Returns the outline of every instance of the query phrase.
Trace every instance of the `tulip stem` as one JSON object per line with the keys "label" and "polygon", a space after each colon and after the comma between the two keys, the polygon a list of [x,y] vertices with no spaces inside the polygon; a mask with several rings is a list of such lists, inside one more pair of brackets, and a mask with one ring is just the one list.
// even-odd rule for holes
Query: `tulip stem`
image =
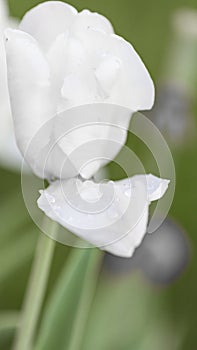
{"label": "tulip stem", "polygon": [[[31,350],[33,346],[33,343],[38,321],[40,314],[45,294],[49,274],[55,246],[55,241],[51,239],[45,234],[42,233],[38,240],[37,248],[27,289],[22,311],[21,312],[20,321],[20,325],[18,328],[13,348],[15,350]],[[45,215],[43,222],[43,227],[45,231],[53,235],[57,232],[58,224],[49,220]]]}
{"label": "tulip stem", "polygon": [[96,249],[92,249],[89,259],[85,277],[84,280],[77,311],[75,318],[74,325],[71,334],[69,342],[68,350],[79,350],[82,348],[82,344],[85,330],[88,319],[89,313],[95,293],[96,286],[98,281],[98,274],[100,269],[100,265],[103,257],[103,255],[100,250]]}

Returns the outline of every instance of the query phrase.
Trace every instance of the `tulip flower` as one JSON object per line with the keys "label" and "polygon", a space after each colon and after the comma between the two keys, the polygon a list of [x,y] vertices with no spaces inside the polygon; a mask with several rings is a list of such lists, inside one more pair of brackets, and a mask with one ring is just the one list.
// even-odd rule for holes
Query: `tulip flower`
{"label": "tulip flower", "polygon": [[79,13],[70,5],[57,1],[50,1],[36,6],[25,15],[21,22],[18,30],[7,29],[5,33],[9,88],[16,138],[19,149],[35,174],[42,178],[46,178],[50,183],[49,187],[42,192],[37,204],[48,216],[90,243],[114,254],[127,257],[132,255],[135,247],[139,245],[146,231],[149,205],[151,201],[161,198],[167,189],[168,180],[163,180],[151,175],[142,175],[116,182],[109,181],[101,184],[95,183],[94,176],[99,169],[110,161],[114,159],[125,143],[130,119],[134,112],[151,108],[154,101],[154,86],[149,74],[142,61],[130,43],[114,33],[111,23],[104,16],[85,10]]}

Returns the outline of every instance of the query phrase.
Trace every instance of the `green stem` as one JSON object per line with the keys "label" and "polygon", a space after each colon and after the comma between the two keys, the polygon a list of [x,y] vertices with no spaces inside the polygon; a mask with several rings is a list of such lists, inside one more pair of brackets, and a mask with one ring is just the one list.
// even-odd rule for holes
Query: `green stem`
{"label": "green stem", "polygon": [[98,272],[100,268],[101,258],[102,260],[103,254],[97,249],[92,249],[89,259],[85,277],[84,280],[77,311],[69,343],[68,350],[79,350],[82,348],[82,344],[85,330],[90,310],[94,296],[97,282]]}
{"label": "green stem", "polygon": [[[20,326],[17,332],[15,342],[13,348],[15,350],[30,350],[32,349],[34,337],[45,293],[54,250],[55,242],[42,233],[39,238],[35,257],[30,278],[27,289],[26,296],[24,302],[23,309],[21,313]],[[57,231],[58,225],[50,220],[46,217],[44,217],[43,226],[46,232],[53,234]]]}

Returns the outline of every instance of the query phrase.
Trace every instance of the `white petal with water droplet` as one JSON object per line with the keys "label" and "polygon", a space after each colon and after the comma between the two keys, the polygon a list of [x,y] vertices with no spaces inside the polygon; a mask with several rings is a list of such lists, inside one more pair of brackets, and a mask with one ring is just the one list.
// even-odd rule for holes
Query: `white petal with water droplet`
{"label": "white petal with water droplet", "polygon": [[[109,182],[101,184],[97,184],[91,181],[83,181],[79,179],[74,179],[57,181],[49,186],[46,190],[42,191],[38,203],[39,208],[43,210],[47,216],[58,222],[81,238],[100,248],[113,254],[125,257],[131,256],[136,247],[140,244],[146,231],[147,222],[148,218],[149,196],[150,195],[145,176],[136,176],[132,178],[115,182]],[[125,184],[131,188],[130,195],[125,194]]]}

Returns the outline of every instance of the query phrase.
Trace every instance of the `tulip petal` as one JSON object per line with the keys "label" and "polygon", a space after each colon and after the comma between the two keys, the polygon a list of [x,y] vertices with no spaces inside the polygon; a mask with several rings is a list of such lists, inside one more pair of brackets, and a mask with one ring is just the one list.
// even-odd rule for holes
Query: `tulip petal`
{"label": "tulip petal", "polygon": [[[53,131],[54,133],[54,140],[57,140],[58,145],[73,165],[76,170],[76,173],[87,179],[92,177],[98,170],[102,166],[113,160],[120,151],[126,140],[128,127],[132,113],[130,110],[114,105],[95,103],[96,104],[85,105],[76,107],[61,113],[59,115],[55,122]],[[61,167],[62,171],[58,178],[66,177],[67,170],[69,167],[66,161]]]}
{"label": "tulip petal", "polygon": [[93,30],[89,27],[76,34],[78,38],[86,49],[88,56],[92,58],[92,69],[101,87],[105,92],[107,88],[108,95],[104,102],[120,105],[131,109],[134,111],[150,109],[154,102],[154,86],[151,78],[144,64],[130,43],[115,34],[107,35],[105,33],[95,30]]}
{"label": "tulip petal", "polygon": [[[71,80],[71,85],[69,88],[69,93],[68,97],[66,91],[66,96],[62,96],[61,93],[66,85],[66,82],[70,83],[69,80],[73,78],[69,78],[76,75],[79,81],[80,78],[78,73],[72,74],[78,70],[79,70],[79,66],[83,66],[82,72],[84,69],[84,64],[87,71],[87,57],[85,51],[80,42],[80,41],[72,37],[67,33],[60,34],[53,43],[49,50],[47,54],[47,59],[50,67],[51,75],[51,80],[53,85],[54,91],[57,96],[57,109],[61,110],[61,99],[69,99],[69,95],[72,93],[73,98],[71,98],[71,103],[70,101],[66,101],[65,109],[66,108],[72,107],[72,99],[77,100],[79,96],[78,95],[78,91],[77,91]],[[80,106],[80,101],[75,104]],[[84,80],[84,86],[85,84],[85,78]],[[82,91],[82,92],[84,96],[84,92]]]}
{"label": "tulip petal", "polygon": [[12,118],[11,113],[9,97],[7,82],[7,75],[6,56],[4,44],[3,30],[8,27],[15,27],[19,24],[17,21],[9,16],[8,9],[4,0],[0,0],[0,68],[1,66],[0,73],[0,123],[1,127],[0,148],[0,162],[2,166],[8,167],[15,170],[20,170],[21,160],[20,152],[18,151],[14,135],[14,131]]}
{"label": "tulip petal", "polygon": [[[28,34],[21,31],[8,29],[5,33],[6,41],[6,47],[8,74],[8,84],[9,88],[11,105],[15,128],[15,132],[18,146],[23,155],[25,154],[28,144],[36,133],[40,130],[41,126],[53,116],[55,111],[50,83],[50,76],[48,64],[38,46],[36,41]],[[41,149],[48,141],[47,134],[45,139],[37,139],[37,144],[33,148],[29,155],[31,159],[27,159],[27,160],[32,168],[34,158],[35,160]]]}
{"label": "tulip petal", "polygon": [[54,182],[46,189],[42,191],[38,203],[39,208],[44,211],[47,216],[56,221],[81,238],[102,249],[119,256],[126,257],[130,257],[143,238],[146,231],[148,216],[149,197],[150,193],[146,181],[146,176],[135,176],[135,177],[115,182],[110,181],[106,183],[97,184],[90,180],[84,182],[78,178]]}
{"label": "tulip petal", "polygon": [[114,32],[113,29],[113,28],[109,20],[105,17],[100,14],[91,12],[88,10],[82,10],[84,11],[80,12],[76,19],[76,20],[71,28],[71,31],[75,32],[80,31],[83,29],[91,28],[95,30],[103,32],[107,34],[111,34]]}
{"label": "tulip petal", "polygon": [[163,196],[167,189],[170,182],[169,180],[165,180],[157,177],[151,174],[147,174],[149,175],[138,175],[137,174],[136,179],[141,180],[139,179],[145,176],[145,180],[147,184],[148,196],[150,202],[160,199]]}
{"label": "tulip petal", "polygon": [[21,22],[20,27],[21,30],[26,32],[33,36],[39,43],[44,50],[48,50],[50,46],[59,34],[66,32],[70,26],[73,22],[77,14],[77,10],[72,6],[67,4],[60,1],[48,1],[38,5],[26,13]]}
{"label": "tulip petal", "polygon": [[88,56],[86,50],[78,39],[68,34],[70,33],[65,33],[58,36],[48,52],[47,57],[51,72],[51,78],[53,86],[57,96],[57,110],[60,111],[74,107],[91,103],[102,102],[106,94],[104,91],[99,85],[91,66],[91,57]]}
{"label": "tulip petal", "polygon": [[116,242],[105,247],[103,247],[104,250],[114,255],[120,256],[122,257],[126,257],[131,258],[135,250],[141,243],[143,239],[146,232],[148,220],[148,203],[141,218],[136,224],[134,228],[124,237]]}

